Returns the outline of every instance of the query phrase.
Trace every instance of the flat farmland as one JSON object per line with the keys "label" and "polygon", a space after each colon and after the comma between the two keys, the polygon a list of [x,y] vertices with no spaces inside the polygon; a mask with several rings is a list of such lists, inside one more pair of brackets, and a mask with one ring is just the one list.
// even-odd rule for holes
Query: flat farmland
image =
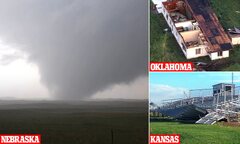
{"label": "flat farmland", "polygon": [[14,104],[14,102],[0,105],[0,133],[5,134],[5,133],[10,134],[23,133],[34,134],[34,133],[42,135],[42,144],[67,144],[65,143],[73,144],[94,144],[98,143],[105,144],[131,144],[135,143],[142,144],[146,144],[148,139],[148,124],[147,105],[147,101],[129,102],[120,102],[110,101],[108,102],[85,102],[71,104],[68,102],[44,102],[40,103],[36,102],[32,103],[26,102],[19,104]]}

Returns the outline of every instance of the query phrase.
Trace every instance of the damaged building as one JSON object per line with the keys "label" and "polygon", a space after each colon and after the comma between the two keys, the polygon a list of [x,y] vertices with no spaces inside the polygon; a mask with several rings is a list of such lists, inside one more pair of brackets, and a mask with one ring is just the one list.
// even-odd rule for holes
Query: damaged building
{"label": "damaged building", "polygon": [[[172,34],[173,34],[187,59],[197,58],[198,57],[209,56],[211,60],[215,60],[229,57],[229,50],[233,49],[233,45],[240,44],[240,33],[234,33],[230,31],[226,33],[221,25],[208,0],[153,0],[158,12],[163,14],[163,15],[171,30]],[[237,28],[232,31],[238,30]]]}

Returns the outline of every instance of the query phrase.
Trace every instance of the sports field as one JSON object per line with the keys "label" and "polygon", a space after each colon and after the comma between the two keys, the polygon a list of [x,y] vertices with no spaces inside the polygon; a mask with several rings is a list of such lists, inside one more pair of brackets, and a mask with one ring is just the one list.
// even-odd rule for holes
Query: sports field
{"label": "sports field", "polygon": [[240,142],[240,127],[237,127],[223,126],[219,124],[215,125],[211,125],[191,124],[187,124],[176,122],[151,122],[150,125],[150,133],[153,134],[181,134],[181,144],[239,144]]}

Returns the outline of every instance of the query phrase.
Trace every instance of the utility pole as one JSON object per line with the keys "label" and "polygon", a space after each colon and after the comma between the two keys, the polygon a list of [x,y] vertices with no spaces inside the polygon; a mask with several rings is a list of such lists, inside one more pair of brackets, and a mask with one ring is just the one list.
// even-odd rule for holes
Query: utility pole
{"label": "utility pole", "polygon": [[114,137],[113,136],[113,129],[111,129],[111,144],[113,144]]}
{"label": "utility pole", "polygon": [[234,82],[234,75],[232,71],[232,86],[231,97],[231,101],[233,101],[233,96],[235,92],[233,91],[235,91],[234,87],[235,88],[233,84]]}

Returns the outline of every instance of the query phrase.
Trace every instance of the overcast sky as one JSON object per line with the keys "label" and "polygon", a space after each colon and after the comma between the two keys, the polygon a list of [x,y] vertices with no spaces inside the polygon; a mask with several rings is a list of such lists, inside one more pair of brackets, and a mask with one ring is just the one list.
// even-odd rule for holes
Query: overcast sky
{"label": "overcast sky", "polygon": [[147,0],[99,0],[95,1],[83,0],[53,0],[47,1],[37,0],[1,0],[0,5],[0,99],[77,99],[100,98],[123,98],[140,99],[147,98],[147,58],[148,54],[147,39]]}

